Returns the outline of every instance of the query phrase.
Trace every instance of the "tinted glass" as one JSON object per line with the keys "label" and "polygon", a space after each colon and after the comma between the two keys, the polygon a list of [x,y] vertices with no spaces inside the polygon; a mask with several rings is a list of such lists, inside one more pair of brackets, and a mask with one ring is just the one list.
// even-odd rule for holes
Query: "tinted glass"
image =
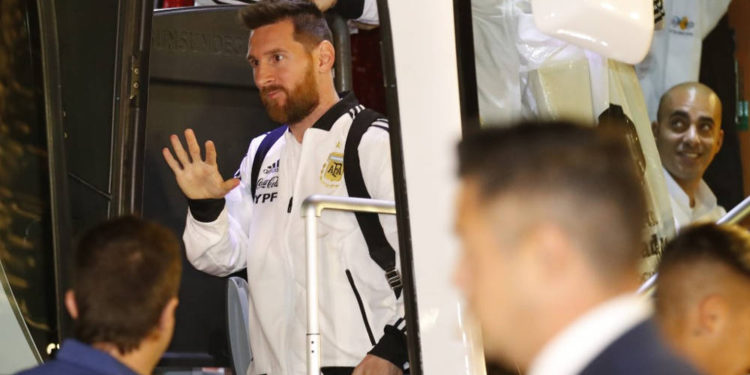
{"label": "tinted glass", "polygon": [[35,1],[9,0],[2,3],[0,37],[0,258],[11,289],[24,320],[40,352],[45,353],[47,344],[56,341],[56,313],[50,205],[48,161],[39,39],[39,29]]}

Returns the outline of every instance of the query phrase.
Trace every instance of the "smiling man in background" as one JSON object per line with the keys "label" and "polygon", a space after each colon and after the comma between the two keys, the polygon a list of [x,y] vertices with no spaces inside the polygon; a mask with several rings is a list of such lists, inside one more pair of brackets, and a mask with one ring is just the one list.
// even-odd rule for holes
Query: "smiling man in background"
{"label": "smiling man in background", "polygon": [[668,190],[670,195],[675,224],[677,229],[694,222],[705,221],[716,221],[727,212],[718,204],[716,197],[703,179],[703,175],[722,145],[723,135],[721,128],[722,105],[719,98],[708,86],[695,82],[688,82],[674,86],[663,95],[660,101],[657,119],[652,125],[655,138],[663,166]]}

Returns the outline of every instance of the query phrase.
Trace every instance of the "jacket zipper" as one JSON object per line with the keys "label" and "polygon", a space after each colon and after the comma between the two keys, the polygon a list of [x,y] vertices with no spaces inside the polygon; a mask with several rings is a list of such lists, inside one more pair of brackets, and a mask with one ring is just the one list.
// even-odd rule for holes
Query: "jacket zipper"
{"label": "jacket zipper", "polygon": [[361,314],[368,336],[370,341],[373,346],[376,344],[375,339],[368,320],[362,299],[355,285],[351,272],[347,268],[346,273],[348,280],[356,298]]}

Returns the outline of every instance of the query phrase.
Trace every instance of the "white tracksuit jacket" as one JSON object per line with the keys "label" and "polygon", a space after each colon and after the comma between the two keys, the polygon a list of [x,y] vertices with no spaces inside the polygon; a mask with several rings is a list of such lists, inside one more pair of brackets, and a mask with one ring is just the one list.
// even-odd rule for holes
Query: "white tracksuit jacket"
{"label": "white tracksuit jacket", "polygon": [[[250,192],[250,174],[255,153],[264,135],[253,139],[238,172],[242,183],[226,196],[226,205],[214,222],[200,222],[189,212],[183,237],[189,261],[198,269],[221,277],[247,267],[249,290],[249,336],[254,359],[247,374],[303,374],[306,368],[305,243],[304,220],[301,215],[301,201],[313,194],[348,196],[342,175],[329,168],[342,160],[345,142],[354,114],[363,108],[350,93],[336,104],[311,128],[307,130],[301,145],[288,130],[269,150],[260,168],[255,203]],[[321,366],[355,367],[374,346],[365,324],[370,326],[375,342],[380,340],[386,325],[395,325],[404,332],[402,297],[397,300],[384,275],[384,271],[371,259],[354,214],[327,210],[319,220],[319,278],[321,345]],[[388,131],[372,125],[364,135],[359,146],[360,163],[366,187],[374,199],[394,200]],[[397,229],[394,216],[381,215],[380,220],[388,241],[398,251]],[[360,310],[357,293],[361,296],[364,312]],[[387,127],[384,119],[373,123]]]}

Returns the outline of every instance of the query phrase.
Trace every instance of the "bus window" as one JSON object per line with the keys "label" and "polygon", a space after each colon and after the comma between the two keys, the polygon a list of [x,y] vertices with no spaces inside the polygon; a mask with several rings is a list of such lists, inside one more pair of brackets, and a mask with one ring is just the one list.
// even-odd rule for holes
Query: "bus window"
{"label": "bus window", "polygon": [[0,342],[0,373],[6,373],[33,365],[48,354],[46,346],[57,341],[56,304],[50,206],[50,187],[41,66],[41,61],[36,1],[9,0],[3,3],[3,17],[0,41],[0,126],[0,284],[0,328],[3,338]]}

